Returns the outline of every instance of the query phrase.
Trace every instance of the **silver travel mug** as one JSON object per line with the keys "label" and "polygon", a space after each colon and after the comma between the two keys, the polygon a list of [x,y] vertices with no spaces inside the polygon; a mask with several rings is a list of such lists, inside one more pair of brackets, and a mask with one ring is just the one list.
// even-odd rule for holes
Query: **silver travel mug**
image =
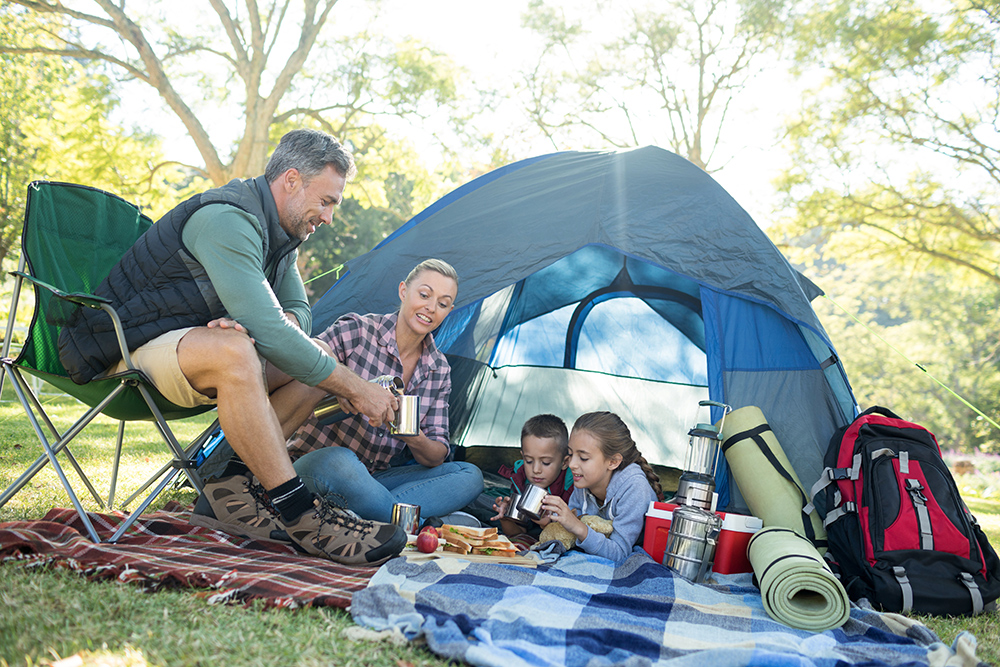
{"label": "silver travel mug", "polygon": [[548,493],[546,489],[535,485],[532,485],[527,487],[521,496],[517,504],[517,508],[523,515],[538,520],[541,516],[543,499]]}
{"label": "silver travel mug", "polygon": [[397,503],[393,505],[391,515],[391,523],[403,529],[407,534],[414,535],[418,533],[420,522],[420,506],[416,505],[401,503]]}
{"label": "silver travel mug", "polygon": [[419,413],[420,397],[415,395],[404,395],[398,397],[399,407],[394,420],[390,424],[390,432],[395,435],[412,436],[419,434]]}
{"label": "silver travel mug", "polygon": [[525,522],[527,518],[525,516],[518,508],[518,504],[520,500],[521,495],[517,488],[512,484],[509,496],[509,501],[505,511],[502,517],[518,522]]}

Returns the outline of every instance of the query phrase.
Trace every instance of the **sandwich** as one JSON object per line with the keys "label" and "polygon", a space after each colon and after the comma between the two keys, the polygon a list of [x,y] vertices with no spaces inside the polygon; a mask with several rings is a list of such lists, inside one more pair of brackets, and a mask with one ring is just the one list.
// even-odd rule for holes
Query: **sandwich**
{"label": "sandwich", "polygon": [[506,536],[498,534],[495,527],[477,528],[445,524],[441,528],[441,534],[446,543],[443,547],[444,550],[456,553],[467,554],[495,555],[499,556],[512,557],[517,554],[517,548]]}
{"label": "sandwich", "polygon": [[504,557],[515,557],[518,553],[518,548],[505,536],[501,535],[495,540],[493,540],[481,546],[475,546],[471,549],[473,554]]}

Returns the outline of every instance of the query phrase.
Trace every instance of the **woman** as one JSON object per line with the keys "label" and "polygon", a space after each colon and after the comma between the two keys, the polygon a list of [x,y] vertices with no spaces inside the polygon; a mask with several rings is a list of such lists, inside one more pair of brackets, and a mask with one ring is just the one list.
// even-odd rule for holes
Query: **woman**
{"label": "woman", "polygon": [[[448,411],[450,388],[450,368],[444,355],[435,346],[432,333],[453,308],[458,286],[455,269],[442,260],[428,259],[416,266],[399,286],[400,311],[384,315],[346,314],[316,338],[328,344],[337,359],[366,379],[387,375],[402,378],[405,394],[420,396],[420,429],[416,436],[391,435],[387,427],[374,428],[343,398],[340,406],[350,415],[325,427],[312,418],[289,438],[288,446],[296,471],[310,490],[354,511],[363,518],[389,522],[393,503],[420,504],[422,517],[442,516],[460,509],[477,497],[483,489],[482,473],[473,464],[450,461]],[[324,396],[314,394],[310,396],[314,406]]]}

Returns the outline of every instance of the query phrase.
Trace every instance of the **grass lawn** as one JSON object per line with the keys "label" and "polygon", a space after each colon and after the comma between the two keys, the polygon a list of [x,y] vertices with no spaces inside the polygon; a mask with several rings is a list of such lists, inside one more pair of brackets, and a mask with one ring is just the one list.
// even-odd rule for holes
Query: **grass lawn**
{"label": "grass lawn", "polygon": [[[381,665],[399,667],[449,664],[419,645],[350,640],[343,633],[354,625],[347,611],[329,608],[287,610],[211,605],[191,590],[162,591],[149,595],[134,585],[88,581],[76,573],[62,570],[28,571],[15,564],[0,565],[0,665],[47,665],[69,656],[82,655],[84,664],[115,665]],[[5,488],[41,451],[6,382],[0,409],[0,488]],[[119,477],[119,500],[124,498],[167,460],[151,425],[143,424],[126,428],[128,458]],[[996,612],[971,619],[917,617],[949,644],[961,630],[970,630],[979,640],[979,659],[1000,665],[1000,615]],[[52,507],[69,505],[56,476],[46,467],[29,487],[0,510],[0,521],[40,518]],[[95,430],[73,450],[99,491],[105,491],[110,478],[110,455],[116,433],[116,423],[100,417]],[[995,545],[1000,545],[1000,500],[971,498],[967,501]],[[59,426],[79,410],[74,400],[59,396],[44,397]],[[193,438],[214,419],[212,413],[173,424],[179,438]],[[191,490],[169,490],[154,505],[155,509],[171,499],[187,503],[195,499]],[[80,496],[87,510],[99,509],[91,498]]]}

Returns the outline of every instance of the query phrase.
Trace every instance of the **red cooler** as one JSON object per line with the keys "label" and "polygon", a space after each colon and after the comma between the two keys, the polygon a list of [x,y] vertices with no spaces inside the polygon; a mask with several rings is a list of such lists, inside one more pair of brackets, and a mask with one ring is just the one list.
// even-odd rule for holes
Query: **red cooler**
{"label": "red cooler", "polygon": [[[747,552],[749,541],[752,535],[762,528],[762,522],[758,517],[721,512],[715,512],[724,520],[716,549],[712,568],[713,572],[719,574],[731,574],[752,572],[752,568],[748,559]],[[661,563],[666,549],[671,521],[676,504],[653,501],[650,505],[646,515],[643,548],[656,562]]]}

